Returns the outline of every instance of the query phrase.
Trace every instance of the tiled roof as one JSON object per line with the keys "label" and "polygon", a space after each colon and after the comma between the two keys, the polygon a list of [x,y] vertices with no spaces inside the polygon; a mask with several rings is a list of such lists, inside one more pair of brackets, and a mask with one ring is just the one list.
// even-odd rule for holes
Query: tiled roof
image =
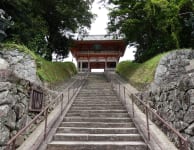
{"label": "tiled roof", "polygon": [[80,38],[79,40],[120,40],[123,38],[119,37],[115,36],[117,35],[87,35],[85,36]]}

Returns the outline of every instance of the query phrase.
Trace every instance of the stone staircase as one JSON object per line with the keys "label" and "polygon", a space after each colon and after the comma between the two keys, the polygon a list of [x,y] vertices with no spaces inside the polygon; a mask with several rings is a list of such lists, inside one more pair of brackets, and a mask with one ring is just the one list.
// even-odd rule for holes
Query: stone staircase
{"label": "stone staircase", "polygon": [[147,146],[144,142],[142,138],[127,112],[118,99],[116,93],[112,89],[110,83],[106,81],[102,74],[90,74],[86,83],[77,96],[73,104],[65,117],[58,128],[51,142],[47,146],[47,150],[147,150]]}

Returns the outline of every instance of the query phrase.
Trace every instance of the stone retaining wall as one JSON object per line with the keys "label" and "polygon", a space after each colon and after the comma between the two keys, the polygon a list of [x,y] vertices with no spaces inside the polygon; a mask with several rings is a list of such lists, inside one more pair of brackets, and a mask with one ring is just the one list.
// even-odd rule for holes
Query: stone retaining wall
{"label": "stone retaining wall", "polygon": [[18,77],[22,79],[25,79],[33,83],[35,83],[39,85],[43,84],[37,76],[36,71],[36,65],[35,61],[30,55],[20,51],[16,49],[0,49],[0,70],[3,69],[8,69],[12,71]]}
{"label": "stone retaining wall", "polygon": [[[45,105],[49,103],[49,97],[56,96],[58,92],[51,91],[43,87],[41,82],[39,78],[37,77],[36,72],[36,66],[35,62],[31,57],[31,56],[21,52],[15,49],[13,50],[7,50],[3,49],[5,50],[0,50],[0,150],[5,150],[5,145],[9,139],[17,133],[21,129],[31,121],[37,113],[31,112],[29,110],[30,95],[31,89],[37,88],[44,92],[44,99]],[[16,144],[20,144],[26,139],[27,135],[31,133],[41,121],[45,117],[41,117],[39,121],[32,125],[32,127],[28,130],[26,135],[21,136],[17,138]]]}
{"label": "stone retaining wall", "polygon": [[[187,137],[191,143],[191,149],[194,150],[194,62],[193,64],[194,56],[194,50],[178,50],[170,53],[163,57],[160,62],[156,71],[155,75],[155,79],[151,86],[149,90],[143,93],[138,94],[144,101],[148,102],[151,107],[170,124],[186,137]],[[165,131],[170,138],[177,143],[178,139],[173,135],[165,129]],[[163,126],[157,122],[161,129]]]}

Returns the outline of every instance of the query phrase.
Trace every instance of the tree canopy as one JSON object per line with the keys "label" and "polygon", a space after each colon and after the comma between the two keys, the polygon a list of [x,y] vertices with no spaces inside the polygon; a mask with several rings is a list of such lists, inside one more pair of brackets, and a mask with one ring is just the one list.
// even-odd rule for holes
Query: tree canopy
{"label": "tree canopy", "polygon": [[26,45],[27,47],[49,60],[51,60],[53,52],[61,56],[66,57],[68,53],[68,49],[71,42],[72,33],[83,31],[83,29],[90,27],[91,22],[94,16],[90,10],[93,0],[15,0],[11,1],[7,0],[1,0],[0,3],[1,8],[10,16],[13,18],[14,24],[7,32],[8,37],[7,40],[12,41]]}
{"label": "tree canopy", "polygon": [[167,51],[178,48],[188,47],[192,47],[193,42],[192,33],[193,28],[191,23],[188,23],[191,18],[194,11],[194,4],[193,0],[108,0],[108,4],[112,4],[113,8],[110,8],[108,28],[110,33],[114,33],[124,35],[130,43],[136,43],[137,49],[135,56],[135,60],[138,62],[143,62],[148,59],[159,53]]}

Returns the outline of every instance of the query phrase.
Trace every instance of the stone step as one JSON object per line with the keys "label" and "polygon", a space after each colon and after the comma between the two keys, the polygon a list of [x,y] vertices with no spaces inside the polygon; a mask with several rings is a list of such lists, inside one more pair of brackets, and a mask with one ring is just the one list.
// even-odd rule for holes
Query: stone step
{"label": "stone step", "polygon": [[111,95],[107,95],[101,96],[103,95],[95,95],[97,94],[93,95],[95,94],[88,95],[90,94],[86,94],[84,95],[77,95],[76,101],[77,100],[81,99],[88,100],[104,100],[108,99],[111,100],[118,101],[118,97],[115,95],[109,96]]}
{"label": "stone step", "polygon": [[54,135],[53,140],[56,141],[143,141],[142,137],[138,134],[80,134],[64,133],[58,133]]}
{"label": "stone step", "polygon": [[98,107],[102,106],[102,107],[106,106],[110,107],[108,106],[119,106],[123,107],[124,106],[120,103],[121,104],[87,104],[89,103],[81,104],[77,104],[73,103],[72,106],[76,106],[77,108],[77,106],[82,107],[87,107],[85,106],[89,107],[92,106],[90,107],[96,106],[100,106]]}
{"label": "stone step", "polygon": [[79,96],[92,95],[98,95],[100,96],[105,95],[109,96],[113,96],[117,95],[113,92],[108,91],[104,91],[98,90],[100,91],[87,91],[89,92],[85,91],[81,91],[78,95]]}
{"label": "stone step", "polygon": [[78,100],[79,98],[83,98],[87,99],[90,98],[99,99],[100,100],[102,98],[114,99],[115,101],[117,99],[118,101],[117,95],[110,95],[106,94],[108,95],[105,95],[101,94],[103,95],[91,93],[89,94],[85,94],[77,95]]}
{"label": "stone step", "polygon": [[68,113],[82,113],[86,112],[91,113],[128,113],[125,109],[121,110],[122,109],[116,109],[112,110],[69,110]]}
{"label": "stone step", "polygon": [[101,112],[103,113],[89,112],[86,111],[84,112],[79,113],[81,112],[73,112],[75,113],[68,112],[66,116],[71,117],[69,116],[84,117],[128,117],[128,113],[117,113],[119,112],[113,113],[105,113]]}
{"label": "stone step", "polygon": [[87,107],[94,108],[92,107],[99,108],[121,108],[125,107],[121,104],[116,105],[106,104],[89,104],[81,105],[73,104],[72,107],[85,107],[89,108]]}
{"label": "stone step", "polygon": [[127,122],[131,122],[132,120],[131,118],[127,117],[120,118],[106,117],[91,117],[93,118],[89,117],[66,117],[62,120],[64,121],[71,122],[111,122],[109,123],[116,122],[121,122],[119,123]]}
{"label": "stone step", "polygon": [[95,101],[97,102],[93,101],[89,102],[86,103],[81,101],[78,101],[74,102],[74,105],[112,105],[110,104],[115,105],[121,105],[121,103],[119,102],[111,102],[107,101],[101,102]]}
{"label": "stone step", "polygon": [[102,103],[117,103],[121,104],[121,101],[118,101],[118,98],[113,98],[105,97],[99,98],[85,97],[77,97],[75,101],[74,102],[74,103],[79,102],[86,103],[84,104],[91,103],[97,103],[95,102]]}
{"label": "stone step", "polygon": [[135,127],[134,123],[133,122],[125,123],[119,123],[121,122],[117,123],[113,123],[101,122],[62,122],[60,125],[60,127],[93,127],[108,128],[115,128],[113,127],[119,128],[117,127],[123,128],[121,127],[125,128],[130,127]]}
{"label": "stone step", "polygon": [[146,144],[144,142],[138,141],[118,141],[117,142],[113,141],[78,141],[54,141],[50,143],[49,142],[47,149],[48,150],[146,150],[147,148]]}
{"label": "stone step", "polygon": [[87,96],[85,97],[77,97],[75,101],[87,101],[85,102],[90,101],[88,102],[93,101],[95,102],[96,101],[104,102],[103,101],[120,102],[117,97],[109,97],[103,96],[105,97],[91,96]]}
{"label": "stone step", "polygon": [[105,95],[110,96],[115,96],[116,94],[116,93],[112,91],[113,92],[107,91],[102,91],[100,88],[99,91],[93,91],[89,89],[87,90],[89,91],[80,91],[78,94],[78,96],[83,95],[83,96],[86,95],[97,95],[101,96]]}
{"label": "stone step", "polygon": [[123,112],[127,111],[123,108],[124,109],[104,109],[98,110],[92,109],[94,110],[90,109],[91,110],[85,109],[87,110],[82,109],[74,110],[76,109],[71,109],[67,112],[76,112],[76,111],[80,112],[84,111],[91,112],[92,111],[101,112],[105,111],[103,112],[107,111],[114,112]]}
{"label": "stone step", "polygon": [[[81,97],[79,96],[83,97],[92,96],[90,97],[95,96],[104,97],[103,96],[103,95],[108,97],[108,96],[112,97],[116,97],[117,95],[115,93],[111,93],[107,92],[109,93],[105,93],[99,92],[101,93],[88,92],[90,93],[79,93],[78,97]],[[97,98],[99,97],[95,97]]]}
{"label": "stone step", "polygon": [[69,109],[74,110],[83,110],[81,109],[86,110],[104,110],[108,109],[106,110],[119,109],[124,109],[124,107],[122,106],[95,106],[97,107],[93,106],[84,106],[86,107],[82,106],[83,107],[79,106],[73,106]]}
{"label": "stone step", "polygon": [[108,90],[112,90],[111,84],[98,84],[97,86],[97,83],[95,83],[96,85],[93,84],[84,86],[85,87],[81,89],[81,91],[85,91],[90,90],[88,91],[92,90],[94,91],[97,90],[105,91]]}
{"label": "stone step", "polygon": [[59,133],[81,133],[96,134],[125,134],[127,133],[136,134],[138,133],[137,128],[130,127],[126,128],[119,128],[121,127],[115,128],[94,128],[78,127],[58,127],[56,132]]}
{"label": "stone step", "polygon": [[[88,90],[100,90],[98,89],[105,90],[109,90],[113,88],[109,85],[105,84],[100,84],[102,85],[93,85],[85,86],[82,90],[81,88],[81,92],[83,89],[83,91]],[[103,88],[102,89],[102,87],[103,87]]]}
{"label": "stone step", "polygon": [[106,94],[106,92],[109,93],[113,93],[112,87],[111,89],[110,86],[103,86],[103,89],[102,87],[94,88],[90,87],[81,89],[79,93],[79,94],[86,93],[102,93]]}
{"label": "stone step", "polygon": [[93,104],[99,103],[100,104],[109,104],[107,103],[112,104],[110,103],[115,104],[120,104],[122,103],[117,100],[111,99],[105,99],[105,98],[100,100],[98,99],[90,99],[92,98],[85,100],[87,99],[81,98],[80,99],[76,99],[74,102],[74,104],[79,103],[88,104],[92,103]]}
{"label": "stone step", "polygon": [[92,89],[93,88],[87,89],[81,89],[80,92],[81,93],[87,92],[85,93],[93,92],[91,93],[95,92],[99,92],[102,93],[102,92],[106,94],[106,92],[113,93],[114,93],[114,92],[110,86],[105,86],[105,88],[104,86],[102,90],[102,88]]}
{"label": "stone step", "polygon": [[116,96],[115,92],[114,94],[109,93],[105,94],[101,93],[94,93],[91,92],[87,93],[80,93],[76,96],[81,97],[85,97],[92,96],[90,97],[98,96],[98,98],[103,97],[116,97]]}
{"label": "stone step", "polygon": [[101,91],[103,90],[101,89],[97,90],[90,90],[80,91],[78,95],[92,94],[90,95],[94,94],[103,95],[103,94],[108,95],[113,95],[111,94],[116,95],[111,89],[109,90],[105,90]]}
{"label": "stone step", "polygon": [[89,101],[87,100],[92,101],[90,100],[95,101],[102,101],[106,100],[119,101],[118,98],[119,97],[113,96],[104,96],[100,97],[94,96],[78,96],[77,95],[76,100],[81,100],[79,99],[84,100]]}
{"label": "stone step", "polygon": [[107,82],[103,75],[97,74],[90,74],[84,86],[80,91],[77,96],[73,104],[69,110],[61,123],[57,128],[56,132],[51,143],[49,143],[47,149],[50,150],[147,150],[147,147],[142,137],[135,126],[127,111],[118,98],[116,94],[112,89],[111,84]]}

